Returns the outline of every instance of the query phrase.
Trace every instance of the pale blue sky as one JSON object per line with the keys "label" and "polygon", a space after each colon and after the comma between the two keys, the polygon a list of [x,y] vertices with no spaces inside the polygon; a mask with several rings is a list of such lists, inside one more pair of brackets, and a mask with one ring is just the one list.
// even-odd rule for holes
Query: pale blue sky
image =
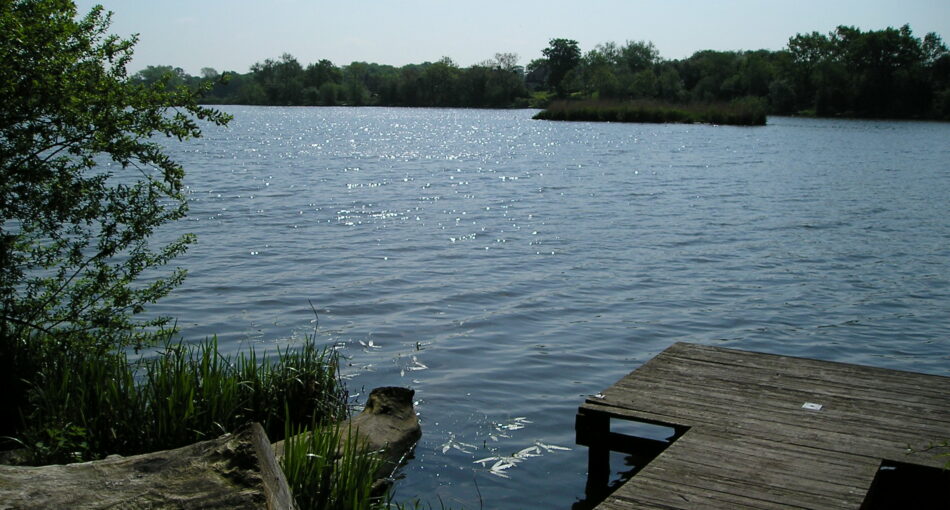
{"label": "pale blue sky", "polygon": [[119,35],[141,34],[131,71],[150,65],[173,65],[197,75],[202,67],[246,72],[252,64],[290,52],[304,65],[325,58],[340,66],[358,60],[399,66],[450,57],[461,66],[469,66],[501,52],[518,53],[522,65],[539,56],[550,39],[558,37],[576,39],[584,52],[606,41],[648,40],[653,42],[664,59],[684,58],[701,49],[730,50],[781,49],[794,34],[815,31],[826,33],[843,24],[869,30],[909,23],[917,37],[935,31],[950,44],[950,0],[707,0],[587,0],[484,0],[460,2],[441,0],[337,0],[333,1],[291,0],[77,0],[81,13],[98,3],[114,12],[112,32]]}

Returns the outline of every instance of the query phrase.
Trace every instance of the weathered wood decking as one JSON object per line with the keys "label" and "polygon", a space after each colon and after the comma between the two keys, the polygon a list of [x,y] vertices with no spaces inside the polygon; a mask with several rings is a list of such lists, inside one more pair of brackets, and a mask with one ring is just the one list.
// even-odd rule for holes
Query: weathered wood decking
{"label": "weathered wood decking", "polygon": [[[907,454],[907,445],[926,446],[929,442],[950,438],[950,378],[861,366],[687,344],[678,342],[597,396],[588,398],[577,413],[577,443],[590,447],[590,477],[607,477],[607,449],[631,452],[637,448],[662,450],[656,441],[636,441],[608,431],[611,420],[623,419],[669,426],[677,430],[677,437],[667,448],[596,508],[607,510],[634,508],[676,509],[697,508],[860,508],[884,459],[940,468],[945,460],[931,452]],[[804,404],[820,404],[821,410],[804,409]]]}

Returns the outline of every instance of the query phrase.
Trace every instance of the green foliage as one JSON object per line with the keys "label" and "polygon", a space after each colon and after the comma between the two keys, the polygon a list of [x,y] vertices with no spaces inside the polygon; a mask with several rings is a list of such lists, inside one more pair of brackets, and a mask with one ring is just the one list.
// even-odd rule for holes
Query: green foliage
{"label": "green foliage", "polygon": [[302,510],[314,510],[335,509],[358,510],[383,507],[381,498],[374,498],[371,492],[375,476],[383,461],[356,438],[355,431],[337,424],[327,425],[314,424],[309,428],[298,426],[287,426],[285,448],[281,464],[291,490],[297,503]]}
{"label": "green foliage", "polygon": [[6,415],[7,421],[18,415],[12,435],[31,451],[34,463],[65,462],[100,458],[113,453],[127,455],[178,447],[235,430],[250,422],[260,422],[272,440],[281,439],[287,427],[305,424],[334,422],[346,416],[346,392],[337,375],[338,357],[333,349],[321,349],[308,342],[297,350],[279,350],[276,357],[256,356],[254,351],[234,357],[220,355],[215,339],[196,344],[167,341],[156,355],[130,361],[125,354],[64,348],[55,337],[40,335],[11,348],[32,372],[21,371],[18,375],[25,384],[26,401]]}
{"label": "green foliage", "polygon": [[[559,81],[559,97],[627,100],[658,98],[670,103],[727,103],[749,97],[766,98],[771,112],[785,114],[810,111],[823,116],[838,116],[948,118],[947,109],[950,104],[950,55],[938,35],[931,33],[922,39],[915,38],[908,26],[865,32],[849,27],[841,27],[827,36],[816,33],[796,36],[790,39],[787,51],[699,51],[685,60],[662,61],[651,43],[628,41],[623,47],[611,42],[598,45]],[[550,61],[532,61],[527,79],[536,84],[541,76],[550,76]]]}
{"label": "green foliage", "polygon": [[682,102],[686,96],[686,92],[684,88],[683,81],[675,68],[671,67],[666,67],[660,73],[657,79],[657,94],[660,99],[667,102]]}
{"label": "green foliage", "polygon": [[528,95],[521,67],[517,65],[517,55],[499,52],[494,59],[463,69],[446,57],[435,63],[411,64],[401,68],[364,62],[355,62],[339,68],[327,60],[322,60],[299,72],[292,56],[286,55],[279,60],[267,60],[252,67],[251,73],[232,77],[231,81],[239,85],[225,88],[217,85],[203,101],[218,104],[230,103],[276,105],[335,106],[340,105],[504,108],[527,105]]}
{"label": "green foliage", "polygon": [[639,98],[652,98],[656,96],[658,91],[657,84],[657,77],[651,69],[645,69],[634,74],[628,89],[632,97]]}
{"label": "green foliage", "polygon": [[[70,0],[16,0],[0,3],[0,101],[4,106],[0,114],[0,336],[25,338],[38,331],[99,350],[140,341],[139,328],[163,324],[161,319],[136,324],[131,317],[178,285],[185,274],[181,269],[161,278],[150,272],[184,251],[193,238],[187,235],[165,246],[154,247],[147,241],[156,228],[185,215],[186,204],[182,189],[183,169],[164,153],[155,136],[165,136],[180,140],[200,136],[199,120],[224,125],[228,116],[196,105],[199,92],[171,85],[172,74],[165,74],[148,85],[125,74],[136,38],[125,40],[106,34],[110,18],[99,6],[80,19]],[[139,278],[148,272],[148,282]]]}
{"label": "green foliage", "polygon": [[627,72],[634,73],[650,69],[660,62],[659,52],[655,47],[652,42],[644,41],[628,41],[620,50],[618,64],[626,67]]}
{"label": "green foliage", "polygon": [[[815,32],[791,37],[785,50],[727,51],[701,50],[682,60],[663,60],[651,41],[604,42],[582,56],[577,41],[553,38],[542,51],[543,57],[532,60],[523,68],[517,65],[518,55],[505,53],[464,69],[446,57],[438,62],[406,65],[400,68],[363,62],[337,67],[325,59],[300,70],[298,63],[285,80],[261,80],[259,75],[284,62],[297,62],[288,55],[253,66],[251,73],[237,76],[237,84],[227,88],[216,84],[206,101],[215,103],[475,107],[544,107],[547,102],[545,92],[560,98],[615,100],[657,99],[668,103],[726,103],[750,96],[766,99],[770,113],[833,116],[898,117],[950,119],[950,54],[938,34],[930,33],[920,39],[906,26],[866,32],[843,26],[826,35]],[[290,94],[278,92],[291,85],[304,87]],[[161,67],[178,81],[176,68]],[[179,78],[193,87],[195,79],[186,75]]]}
{"label": "green foliage", "polygon": [[768,97],[772,112],[779,114],[788,114],[795,113],[795,95],[794,90],[789,82],[783,79],[776,79],[770,84]]}
{"label": "green foliage", "polygon": [[558,38],[549,41],[549,46],[541,51],[549,67],[548,81],[547,83],[549,88],[556,91],[559,97],[566,95],[567,90],[563,82],[569,73],[577,67],[580,63],[581,53],[577,41],[568,39]]}
{"label": "green foliage", "polygon": [[341,70],[333,65],[329,60],[323,59],[316,63],[308,65],[305,71],[304,78],[304,86],[313,87],[318,89],[327,84],[338,84],[342,83],[343,76]]}
{"label": "green foliage", "polygon": [[766,106],[763,99],[751,97],[727,103],[672,104],[645,100],[619,102],[615,101],[556,101],[533,117],[542,120],[615,122],[660,123],[701,123],[743,125],[747,126],[766,125]]}
{"label": "green foliage", "polygon": [[251,69],[254,81],[258,83],[265,94],[266,104],[275,105],[297,105],[302,103],[303,97],[302,93],[304,85],[304,70],[301,65],[292,55],[285,53],[277,60],[267,59],[262,63],[256,63]]}
{"label": "green foliage", "polygon": [[547,108],[556,98],[554,97],[553,93],[542,91],[532,92],[529,102],[529,107],[539,109]]}
{"label": "green foliage", "polygon": [[144,85],[154,85],[160,83],[164,83],[166,87],[177,88],[185,85],[191,78],[184,70],[179,67],[165,66],[151,66],[151,65],[133,75],[132,79],[139,82]]}
{"label": "green foliage", "polygon": [[915,37],[907,24],[899,29],[887,28],[883,30],[863,32],[853,27],[841,26],[826,36],[815,32],[805,35],[799,34],[789,40],[788,50],[792,58],[792,65],[789,73],[796,95],[796,106],[801,109],[814,109],[818,115],[842,115],[872,117],[924,117],[947,118],[941,111],[940,96],[949,86],[941,71],[942,66],[950,66],[950,52],[936,33],[928,33],[923,40]]}

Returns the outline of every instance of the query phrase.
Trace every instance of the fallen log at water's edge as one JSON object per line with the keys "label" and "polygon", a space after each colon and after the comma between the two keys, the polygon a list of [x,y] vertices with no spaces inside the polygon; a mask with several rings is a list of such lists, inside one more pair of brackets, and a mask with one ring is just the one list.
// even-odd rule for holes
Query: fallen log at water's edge
{"label": "fallen log at water's edge", "polygon": [[[383,462],[373,477],[378,481],[374,486],[374,494],[379,494],[385,489],[396,470],[411,453],[416,443],[421,436],[421,428],[413,404],[414,390],[400,387],[379,387],[371,391],[364,409],[360,414],[340,424],[342,438],[338,451],[338,457],[346,446],[342,443],[347,437],[358,442],[358,446],[379,456]],[[277,441],[273,446],[278,462],[284,455],[285,441]]]}
{"label": "fallen log at water's edge", "polygon": [[[32,466],[0,465],[0,509],[91,508],[146,508],[297,509],[280,464],[284,451],[284,440],[272,444],[260,424],[252,423],[240,431],[180,448],[125,457],[114,455],[102,460],[64,465]],[[422,432],[413,404],[414,390],[397,387],[381,387],[371,391],[364,410],[358,415],[339,424],[345,435],[384,461],[375,475],[374,494],[381,494],[391,481],[392,474],[411,453]],[[340,444],[338,452],[346,445]]]}
{"label": "fallen log at water's edge", "polygon": [[72,464],[29,467],[25,466],[0,466],[0,509],[93,508],[197,508],[290,510],[297,509],[283,473],[276,462],[272,447],[262,427],[255,422],[237,432],[179,448],[126,457],[112,456],[102,460]]}

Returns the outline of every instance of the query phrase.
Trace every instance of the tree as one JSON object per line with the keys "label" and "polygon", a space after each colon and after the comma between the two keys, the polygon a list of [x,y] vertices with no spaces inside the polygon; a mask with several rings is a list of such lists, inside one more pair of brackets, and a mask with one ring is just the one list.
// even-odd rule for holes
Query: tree
{"label": "tree", "polygon": [[150,86],[129,78],[126,71],[136,40],[106,34],[111,18],[98,6],[80,19],[71,0],[13,0],[0,3],[0,129],[0,339],[3,349],[39,333],[72,346],[109,349],[142,340],[143,327],[154,327],[166,323],[162,318],[136,322],[132,318],[181,282],[185,271],[178,269],[163,275],[155,271],[185,250],[193,238],[187,234],[164,246],[155,246],[149,240],[156,228],[183,217],[187,206],[183,188],[184,169],[165,154],[156,135],[181,140],[200,136],[199,120],[225,125],[228,115],[196,105],[199,92],[171,86],[167,72]]}
{"label": "tree", "polygon": [[345,95],[349,105],[356,106],[362,106],[367,104],[370,98],[370,92],[366,85],[366,82],[369,75],[369,64],[362,62],[353,62],[344,68],[343,75]]}
{"label": "tree", "polygon": [[307,66],[304,77],[304,86],[319,88],[325,83],[330,82],[338,84],[342,83],[343,79],[341,70],[335,66],[329,60],[323,59],[318,62]]}
{"label": "tree", "polygon": [[678,102],[682,101],[684,94],[683,82],[679,74],[673,66],[665,66],[660,73],[657,79],[657,91],[661,99],[671,102]]}
{"label": "tree", "polygon": [[580,64],[581,54],[577,41],[560,38],[549,40],[549,47],[543,49],[542,53],[547,60],[550,70],[548,76],[548,86],[556,91],[559,96],[565,95],[565,91],[562,86],[562,82],[569,72]]}
{"label": "tree", "polygon": [[254,78],[260,85],[265,93],[268,104],[273,105],[301,105],[303,100],[304,70],[298,61],[290,54],[284,53],[279,60],[267,59],[262,63],[255,63],[251,68]]}
{"label": "tree", "polygon": [[457,103],[456,93],[459,68],[449,57],[444,57],[435,63],[427,65],[422,73],[419,82],[424,103],[428,106],[452,106]]}
{"label": "tree", "polygon": [[518,64],[519,58],[518,53],[495,53],[494,57],[484,62],[480,66],[494,69],[498,69],[511,72],[517,72],[519,68]]}
{"label": "tree", "polygon": [[657,77],[651,69],[645,69],[634,74],[630,86],[629,93],[636,98],[653,98],[657,93]]}
{"label": "tree", "polygon": [[770,84],[768,97],[772,112],[779,114],[787,114],[794,113],[795,103],[795,96],[793,88],[787,80],[781,79],[776,79]]}
{"label": "tree", "polygon": [[653,68],[652,67],[660,61],[659,53],[652,42],[642,41],[627,41],[624,47],[620,48],[620,58],[622,63],[627,66],[629,72],[634,73]]}
{"label": "tree", "polygon": [[598,45],[592,50],[585,54],[578,68],[586,93],[592,96],[596,95],[600,99],[617,97],[621,89],[620,83],[615,73],[616,64],[613,55],[613,50],[617,46],[613,43],[608,43],[604,45]]}
{"label": "tree", "polygon": [[186,83],[189,77],[183,69],[171,66],[151,66],[151,65],[133,75],[133,79],[141,82],[147,85],[153,84],[163,80],[167,80],[166,84],[171,87],[177,87]]}
{"label": "tree", "polygon": [[549,82],[550,66],[547,59],[533,59],[525,68],[525,85],[530,90],[538,90],[544,87]]}
{"label": "tree", "polygon": [[818,115],[842,115],[880,117],[942,117],[942,90],[946,87],[940,77],[940,60],[946,53],[946,48],[936,34],[927,34],[923,40],[915,37],[907,24],[897,29],[891,27],[881,30],[864,32],[854,27],[840,26],[826,36],[814,32],[808,35],[799,34],[789,40],[788,52],[791,56],[791,68],[787,71],[800,108],[813,108]]}

